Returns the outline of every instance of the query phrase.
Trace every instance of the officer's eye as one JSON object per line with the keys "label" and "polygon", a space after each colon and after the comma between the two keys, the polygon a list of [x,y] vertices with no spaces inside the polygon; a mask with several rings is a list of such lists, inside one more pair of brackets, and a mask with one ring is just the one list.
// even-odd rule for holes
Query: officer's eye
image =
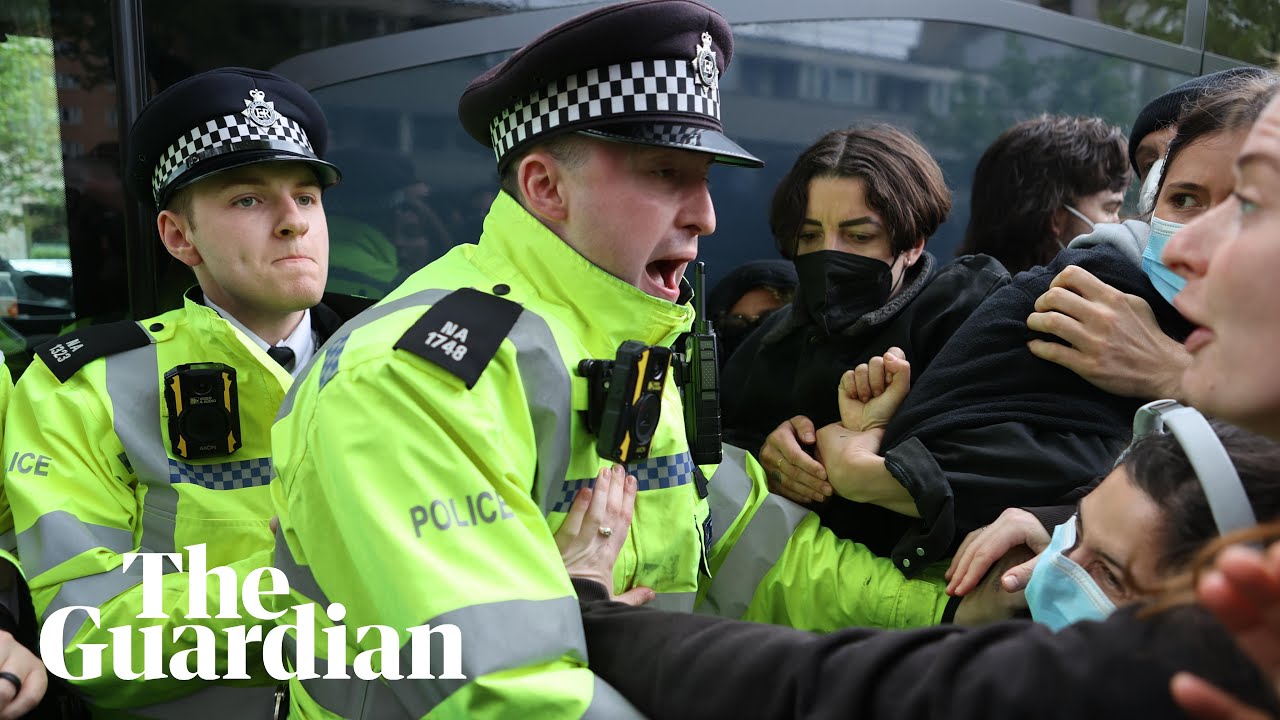
{"label": "officer's eye", "polygon": [[258,202],[257,198],[250,196],[234,199],[233,204],[240,207],[248,208],[254,206]]}
{"label": "officer's eye", "polygon": [[297,201],[300,205],[307,206],[311,206],[317,204],[318,200],[315,196],[311,195],[303,195],[298,197]]}

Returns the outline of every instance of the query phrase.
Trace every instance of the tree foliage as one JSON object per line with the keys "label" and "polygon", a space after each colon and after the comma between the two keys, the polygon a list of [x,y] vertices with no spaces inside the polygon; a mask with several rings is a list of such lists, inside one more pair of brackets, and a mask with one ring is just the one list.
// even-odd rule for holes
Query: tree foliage
{"label": "tree foliage", "polygon": [[58,107],[56,94],[52,40],[10,35],[0,46],[0,97],[4,98],[5,109],[0,114],[0,233],[23,221],[26,205],[60,205],[63,201]]}

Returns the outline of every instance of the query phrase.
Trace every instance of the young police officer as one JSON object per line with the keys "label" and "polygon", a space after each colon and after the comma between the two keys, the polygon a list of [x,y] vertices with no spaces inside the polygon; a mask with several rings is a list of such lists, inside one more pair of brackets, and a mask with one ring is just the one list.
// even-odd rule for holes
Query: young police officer
{"label": "young police officer", "polygon": [[[331,613],[315,610],[319,676],[291,681],[291,707],[306,717],[626,717],[631,708],[589,672],[574,597],[550,529],[559,527],[576,492],[609,463],[611,436],[586,422],[601,400],[579,369],[583,360],[615,360],[623,342],[634,341],[654,358],[690,327],[693,314],[682,272],[716,222],[706,183],[710,163],[760,165],[720,131],[718,81],[733,55],[730,28],[717,12],[692,0],[643,0],[590,11],[551,30],[469,85],[458,110],[471,136],[494,149],[503,185],[478,244],[459,247],[415,275],[333,337],[287,400],[274,430],[275,498],[281,524],[275,563],[289,575],[293,603],[333,604]],[[804,509],[768,492],[761,467],[741,450],[726,447],[724,463],[694,468],[676,382],[670,376],[658,392],[640,388],[631,399],[662,407],[646,453],[626,464],[638,482],[635,519],[618,563],[615,590],[647,585],[662,608],[690,610],[702,586],[706,611],[825,630],[851,624],[916,624],[939,621],[948,602],[940,587],[910,580],[854,543],[838,540]],[[872,575],[894,587],[875,593],[814,591]],[[373,652],[378,652],[385,681],[359,680]],[[346,626],[347,649],[333,648],[326,639],[344,636],[329,618]],[[456,626],[427,636],[422,626]]]}
{"label": "young police officer", "polygon": [[[380,624],[399,634],[382,656],[400,654],[401,680],[371,683],[355,679],[311,679],[291,683],[291,706],[305,717],[625,717],[630,708],[588,670],[576,602],[552,537],[576,491],[607,465],[580,411],[589,410],[588,380],[575,372],[583,359],[613,360],[625,340],[664,351],[689,327],[694,314],[682,274],[716,221],[706,181],[710,164],[761,165],[721,133],[718,81],[733,54],[730,28],[718,12],[691,0],[651,0],[599,8],[554,28],[469,85],[458,110],[467,132],[495,150],[503,188],[489,212],[479,244],[461,246],[417,273],[333,338],[286,404],[274,431],[277,505],[282,540],[276,552],[299,602],[342,603],[348,628]],[[646,458],[627,464],[639,487],[634,524],[621,561],[627,583],[653,588],[660,607],[692,609],[703,555],[708,504],[695,480],[675,381],[647,399],[662,409]],[[459,628],[462,679],[451,679],[438,637],[430,669],[406,629],[426,624]],[[388,646],[386,636],[349,632],[346,661],[318,647],[333,665],[352,665],[357,652]]]}
{"label": "young police officer", "polygon": [[[162,610],[169,619],[142,619],[141,561],[122,571],[122,555],[131,551],[181,553],[190,545],[205,544],[207,567],[237,563],[241,574],[270,561],[270,426],[292,380],[288,367],[300,367],[340,322],[320,301],[327,273],[328,233],[320,193],[339,179],[338,169],[323,160],[327,127],[319,105],[303,88],[272,73],[230,67],[196,75],[165,90],[146,107],[129,133],[129,169],[140,196],[155,202],[159,235],[169,253],[193,269],[200,285],[187,293],[183,307],[148,320],[86,328],[45,345],[17,385],[8,409],[5,457],[31,457],[31,462],[9,463],[6,479],[20,551],[37,611],[46,622],[60,609],[76,606],[96,607],[101,616],[91,623],[80,610],[68,615],[60,638],[68,671],[82,675],[89,643],[106,643],[100,676],[77,681],[99,718],[117,715],[151,717],[269,717],[276,685],[250,655],[247,669],[260,680],[224,685],[201,681],[123,679],[115,674],[111,653],[120,642],[131,643],[133,671],[142,667],[143,626],[161,626],[165,673],[173,653],[196,646],[197,633],[187,629],[178,643],[170,643],[173,628],[187,624],[187,577],[166,561]],[[253,624],[242,611],[240,618],[191,620],[214,629],[220,648],[215,659],[220,676],[228,671],[222,626]],[[219,613],[219,581],[208,582],[209,616]],[[115,626],[133,627],[126,639],[107,634]]]}

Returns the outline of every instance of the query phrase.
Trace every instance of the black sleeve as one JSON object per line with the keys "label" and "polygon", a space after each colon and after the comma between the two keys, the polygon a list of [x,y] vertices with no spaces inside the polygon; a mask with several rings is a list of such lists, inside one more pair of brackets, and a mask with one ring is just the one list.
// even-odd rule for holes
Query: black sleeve
{"label": "black sleeve", "polygon": [[[894,562],[907,571],[949,556],[968,532],[991,522],[1007,507],[1049,505],[1094,477],[1096,467],[1109,466],[1122,444],[1091,434],[1038,431],[1024,423],[1010,422],[975,428],[954,430],[926,440],[912,437],[885,453],[886,467],[913,496],[922,517],[893,548]],[[902,559],[909,559],[910,566],[901,566]]]}
{"label": "black sleeve", "polygon": [[1132,609],[1116,613],[1104,623],[1081,623],[1056,634],[1030,621],[1011,621],[976,630],[947,626],[904,631],[847,630],[823,636],[780,627],[695,615],[634,608],[600,599],[604,588],[584,589],[590,583],[575,581],[583,600],[582,611],[591,669],[651,718],[757,719],[946,718],[957,720],[1012,718],[1106,718],[1183,717],[1168,694],[1169,680],[1177,670],[1191,670],[1251,704],[1276,713],[1272,691],[1217,624],[1196,608],[1183,608],[1140,621]]}

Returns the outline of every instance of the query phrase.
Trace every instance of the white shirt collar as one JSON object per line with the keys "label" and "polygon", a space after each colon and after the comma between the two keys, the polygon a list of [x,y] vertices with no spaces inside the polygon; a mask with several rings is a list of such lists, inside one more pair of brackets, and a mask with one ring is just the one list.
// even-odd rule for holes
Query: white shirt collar
{"label": "white shirt collar", "polygon": [[[311,327],[310,310],[306,309],[302,318],[291,334],[282,340],[278,345],[290,348],[295,354],[294,366],[290,373],[296,378],[315,352],[316,339]],[[230,313],[205,296],[204,305],[215,311],[229,323],[257,345],[265,352],[271,346],[259,336],[244,325]]]}

